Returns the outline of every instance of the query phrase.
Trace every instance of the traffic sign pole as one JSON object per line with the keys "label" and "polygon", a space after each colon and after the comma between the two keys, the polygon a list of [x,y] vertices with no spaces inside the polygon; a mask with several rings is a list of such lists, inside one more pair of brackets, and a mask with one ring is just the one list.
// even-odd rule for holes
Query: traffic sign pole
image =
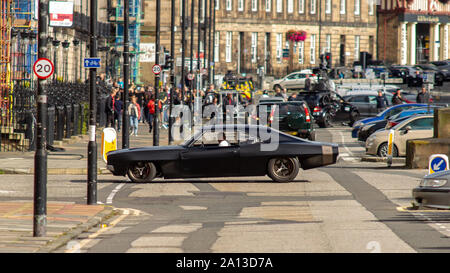
{"label": "traffic sign pole", "polygon": [[[45,87],[46,79],[44,78],[39,78],[37,84],[37,119],[36,134],[37,132],[36,150],[34,160],[34,166],[35,170],[34,175],[34,198],[33,221],[33,237],[41,237],[46,235],[46,228],[47,220],[46,216],[47,212],[46,206],[47,198],[47,170],[46,129],[48,109],[47,100],[47,91]],[[38,39],[38,58],[45,58],[46,56],[48,29],[48,10],[46,7],[46,1],[40,0],[39,2]]]}
{"label": "traffic sign pole", "polygon": [[[159,106],[159,98],[160,78],[161,66],[159,65],[160,57],[160,15],[161,5],[160,0],[156,0],[156,44],[155,65],[153,66],[153,70],[155,74],[155,113],[153,123],[154,121],[153,132],[153,146],[159,146],[159,115],[160,111]],[[184,5],[183,8],[184,10]]]}
{"label": "traffic sign pole", "polygon": [[[96,67],[90,68],[89,75],[90,98],[89,129],[88,155],[87,196],[87,205],[97,205],[97,154],[96,131],[96,118],[97,106],[96,83]],[[97,53],[97,0],[91,0],[90,3],[91,16],[90,21],[90,57],[96,57]]]}

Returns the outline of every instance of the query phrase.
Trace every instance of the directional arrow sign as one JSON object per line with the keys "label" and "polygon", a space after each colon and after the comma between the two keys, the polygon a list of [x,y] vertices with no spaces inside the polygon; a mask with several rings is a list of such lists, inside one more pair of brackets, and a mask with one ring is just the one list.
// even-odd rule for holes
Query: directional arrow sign
{"label": "directional arrow sign", "polygon": [[84,63],[83,61],[84,67],[85,68],[100,68],[101,64],[101,58],[84,58]]}
{"label": "directional arrow sign", "polygon": [[429,164],[429,174],[431,174],[437,172],[448,170],[449,166],[448,158],[447,155],[441,154],[436,154],[431,156],[430,155]]}

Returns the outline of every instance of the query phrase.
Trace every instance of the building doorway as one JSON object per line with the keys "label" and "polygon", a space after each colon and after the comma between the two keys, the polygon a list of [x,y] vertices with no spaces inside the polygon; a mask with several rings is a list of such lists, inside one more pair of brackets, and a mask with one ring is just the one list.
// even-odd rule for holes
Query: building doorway
{"label": "building doorway", "polygon": [[341,66],[345,66],[346,62],[345,57],[346,57],[345,46],[345,35],[341,35],[340,38],[340,50],[339,57],[340,55],[339,65]]}
{"label": "building doorway", "polygon": [[431,48],[430,39],[430,24],[422,23],[418,23],[416,27],[416,38],[417,36],[416,43],[416,57],[417,63],[425,63],[429,62],[430,58],[430,46]]}

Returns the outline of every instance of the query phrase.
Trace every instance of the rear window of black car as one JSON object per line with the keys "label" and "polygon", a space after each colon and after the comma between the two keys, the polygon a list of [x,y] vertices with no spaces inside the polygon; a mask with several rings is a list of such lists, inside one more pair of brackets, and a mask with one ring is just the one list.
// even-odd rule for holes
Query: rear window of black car
{"label": "rear window of black car", "polygon": [[277,103],[272,104],[268,104],[264,103],[259,105],[260,107],[259,111],[263,111],[264,110],[263,106],[267,107],[265,109],[268,113],[272,111],[272,106],[276,105],[278,107],[279,115],[286,115],[294,113],[304,113],[304,110],[303,103],[296,103],[290,104],[286,103],[276,104]]}

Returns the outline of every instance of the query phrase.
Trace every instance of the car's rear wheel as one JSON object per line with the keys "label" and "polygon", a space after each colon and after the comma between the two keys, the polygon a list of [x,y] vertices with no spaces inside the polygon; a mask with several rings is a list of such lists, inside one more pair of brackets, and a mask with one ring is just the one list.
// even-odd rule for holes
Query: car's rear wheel
{"label": "car's rear wheel", "polygon": [[297,158],[293,157],[277,157],[279,158],[274,158],[269,161],[268,166],[268,174],[271,179],[276,182],[288,182],[294,180],[297,175],[299,171],[299,162]]}
{"label": "car's rear wheel", "polygon": [[329,113],[326,113],[324,117],[323,116],[323,121],[319,123],[319,127],[323,128],[327,128],[331,126],[331,117]]}
{"label": "car's rear wheel", "polygon": [[[388,155],[388,143],[386,142],[382,144],[381,144],[378,149],[378,153],[377,151],[378,156],[383,157],[387,157]],[[394,157],[398,157],[398,150],[396,146],[394,145],[393,144],[392,156]]]}
{"label": "car's rear wheel", "polygon": [[131,181],[135,183],[151,182],[156,176],[157,172],[156,166],[151,162],[146,162],[138,161],[140,162],[135,162],[131,164],[128,170],[128,176]]}

